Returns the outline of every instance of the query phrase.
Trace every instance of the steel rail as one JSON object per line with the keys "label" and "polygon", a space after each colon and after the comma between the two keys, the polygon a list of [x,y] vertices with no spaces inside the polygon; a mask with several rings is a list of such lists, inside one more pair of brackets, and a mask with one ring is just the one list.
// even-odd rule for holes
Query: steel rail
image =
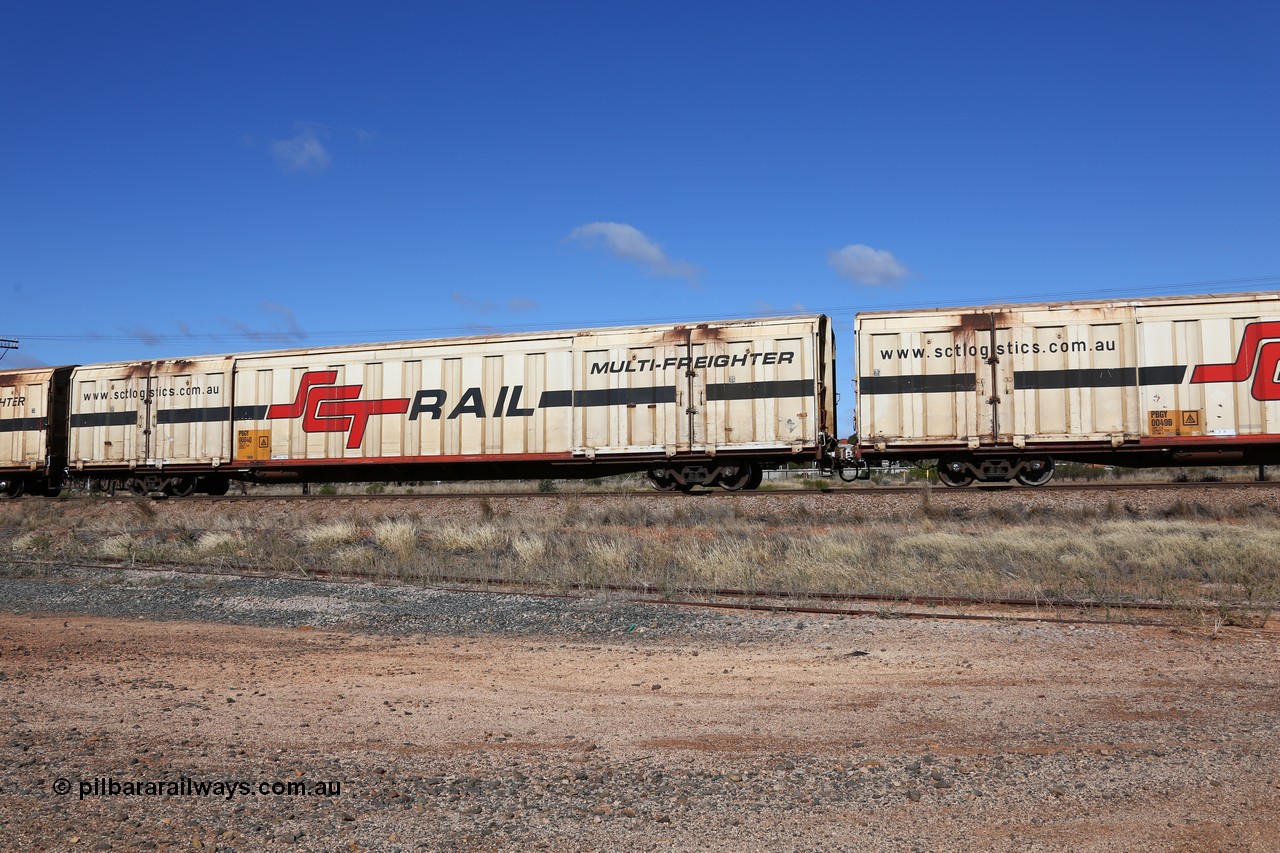
{"label": "steel rail", "polygon": [[835,487],[725,491],[720,489],[704,489],[687,492],[667,492],[648,488],[613,491],[506,491],[422,492],[411,494],[307,494],[194,495],[183,498],[171,498],[165,495],[135,496],[130,494],[65,496],[47,500],[66,501],[108,499],[198,502],[320,501],[404,501],[495,498],[499,499],[528,498],[539,500],[556,500],[568,498],[631,497],[671,500],[695,498],[745,499],[766,497],[787,499],[820,494],[872,497],[882,494],[907,494],[927,492],[936,495],[958,495],[992,493],[1033,495],[1042,493],[1160,491],[1215,491],[1280,489],[1280,480],[1273,481],[1215,482],[1191,482],[1053,483],[1032,487],[1008,483],[976,484],[962,488],[951,488],[933,484],[888,485],[868,487]]}
{"label": "steel rail", "polygon": [[[434,583],[421,584],[422,588],[443,592],[510,595],[582,601],[602,592],[626,594],[628,603],[765,613],[859,616],[893,619],[933,619],[942,620],[1182,627],[1178,622],[1048,615],[1039,610],[1117,611],[1135,614],[1181,612],[1216,618],[1229,609],[1259,617],[1259,624],[1238,627],[1273,632],[1267,625],[1273,605],[1243,605],[1214,602],[1180,605],[1164,602],[1098,601],[1067,599],[984,599],[969,597],[899,596],[876,594],[768,591],[698,588],[682,591],[680,598],[654,596],[652,586],[598,585],[572,585],[576,593],[553,592],[537,583],[504,579],[437,576]],[[30,565],[58,568],[178,574],[215,578],[280,579],[354,584],[413,585],[406,580],[367,572],[335,572],[325,569],[299,569],[300,573],[243,566],[227,572],[201,567],[92,563],[4,558],[0,565]],[[999,613],[958,613],[853,607],[860,602],[977,608],[992,607],[1035,610],[1033,614]],[[783,603],[807,600],[848,603],[847,608]],[[718,601],[714,598],[741,598],[737,601]]]}

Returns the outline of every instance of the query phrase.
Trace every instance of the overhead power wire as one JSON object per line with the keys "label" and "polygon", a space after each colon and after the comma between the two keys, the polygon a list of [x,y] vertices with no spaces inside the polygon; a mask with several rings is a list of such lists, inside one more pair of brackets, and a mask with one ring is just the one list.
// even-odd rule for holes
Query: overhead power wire
{"label": "overhead power wire", "polygon": [[[376,340],[515,333],[616,325],[639,325],[694,321],[694,317],[685,314],[641,317],[601,318],[514,324],[473,324],[427,327],[319,330],[275,330],[166,334],[147,331],[116,334],[59,334],[19,333],[13,336],[29,341],[57,342],[66,341],[140,342],[146,344],[201,343],[242,343],[272,346],[296,346],[345,339]],[[1030,302],[1058,302],[1105,298],[1126,299],[1147,296],[1219,292],[1225,287],[1249,291],[1280,287],[1280,275],[1261,276],[1133,286],[1123,286],[1055,292],[1051,295],[1035,293],[980,295],[947,304],[935,299],[920,301],[883,299],[866,301],[854,306],[817,306],[811,311],[736,312],[718,311],[712,319],[748,319],[766,314],[775,315],[824,313],[833,316],[850,316],[863,311],[958,307],[965,305]]]}

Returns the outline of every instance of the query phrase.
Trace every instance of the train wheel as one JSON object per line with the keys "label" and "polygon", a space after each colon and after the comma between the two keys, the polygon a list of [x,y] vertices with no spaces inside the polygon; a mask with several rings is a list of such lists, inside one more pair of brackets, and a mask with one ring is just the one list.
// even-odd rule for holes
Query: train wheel
{"label": "train wheel", "polygon": [[764,472],[762,466],[753,464],[752,467],[752,476],[746,487],[749,490],[755,490],[759,488],[763,481],[764,477]]}
{"label": "train wheel", "polygon": [[19,497],[25,492],[25,482],[20,476],[8,479],[0,479],[0,496],[11,499]]}
{"label": "train wheel", "polygon": [[146,496],[150,491],[145,480],[137,478],[129,478],[124,484],[127,491],[133,495],[139,497]]}
{"label": "train wheel", "polygon": [[759,472],[759,467],[753,463],[745,463],[740,465],[726,468],[726,474],[722,474],[717,484],[724,490],[731,491],[753,488],[752,482],[758,475],[761,479],[763,474]]}
{"label": "train wheel", "polygon": [[648,474],[652,487],[659,491],[669,492],[677,490],[678,483],[671,473],[669,469],[661,468],[654,468],[649,470]]}
{"label": "train wheel", "polygon": [[195,477],[175,477],[168,480],[164,485],[162,491],[167,495],[175,497],[186,497],[192,495],[196,490],[197,481]]}
{"label": "train wheel", "polygon": [[974,476],[970,470],[967,458],[959,455],[954,455],[938,459],[937,472],[940,482],[949,487],[962,487],[970,485],[974,480]]}
{"label": "train wheel", "polygon": [[212,496],[225,496],[229,490],[230,482],[229,478],[220,476],[200,477],[198,489],[203,493]]}
{"label": "train wheel", "polygon": [[1045,457],[1038,457],[1026,460],[1024,470],[1017,474],[1015,478],[1019,483],[1029,486],[1040,486],[1050,481],[1054,475],[1055,467],[1051,458]]}

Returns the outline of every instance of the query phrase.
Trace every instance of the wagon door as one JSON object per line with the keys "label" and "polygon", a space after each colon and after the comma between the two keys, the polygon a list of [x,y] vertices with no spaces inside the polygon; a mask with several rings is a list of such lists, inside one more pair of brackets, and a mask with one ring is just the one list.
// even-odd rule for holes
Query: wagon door
{"label": "wagon door", "polygon": [[1005,352],[1011,333],[1010,325],[1001,315],[989,313],[964,316],[957,334],[959,345],[962,346],[967,369],[972,371],[975,380],[974,391],[971,403],[976,430],[969,440],[984,446],[1013,444],[1015,418],[1014,403],[1014,359]]}
{"label": "wagon door", "polygon": [[688,400],[698,393],[687,374],[688,336],[683,330],[661,334],[625,332],[613,335],[582,336],[575,342],[574,365],[577,382],[572,392],[542,394],[540,408],[564,406],[572,408],[572,452],[590,457],[598,453],[687,452],[691,430],[705,434],[705,429],[692,423]]}
{"label": "wagon door", "polygon": [[231,358],[215,358],[157,363],[147,381],[147,405],[143,407],[148,464],[163,465],[220,463],[231,456],[229,389]]}
{"label": "wagon door", "polygon": [[694,335],[694,405],[704,410],[695,421],[697,427],[705,427],[705,449],[709,453],[725,449],[744,450],[792,450],[816,445],[818,431],[828,429],[827,410],[815,402],[815,394],[827,394],[826,378],[815,363],[815,338],[812,324],[799,322],[726,330],[710,329],[701,344]]}
{"label": "wagon door", "polygon": [[[676,382],[678,390],[677,401],[680,409],[677,413],[680,447],[691,452],[714,451],[715,419],[715,408],[707,404],[707,372],[705,368],[709,350],[708,342],[704,335],[695,341],[692,329],[682,332],[687,337],[680,347],[681,355],[678,364]],[[700,363],[704,369],[695,369]]]}
{"label": "wagon door", "polygon": [[147,388],[145,373],[118,365],[75,369],[72,376],[73,395],[69,422],[70,430],[70,461],[77,469],[134,466],[147,456],[143,441],[148,425],[144,398]]}
{"label": "wagon door", "polygon": [[145,465],[155,465],[157,453],[156,428],[156,414],[157,408],[155,398],[157,383],[156,376],[149,374],[138,379],[140,399],[138,426],[138,445],[140,449],[139,458]]}

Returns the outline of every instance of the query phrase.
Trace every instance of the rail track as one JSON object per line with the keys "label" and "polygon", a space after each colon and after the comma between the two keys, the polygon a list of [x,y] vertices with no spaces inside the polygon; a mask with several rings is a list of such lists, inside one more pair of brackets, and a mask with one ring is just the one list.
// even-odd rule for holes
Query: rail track
{"label": "rail track", "polygon": [[921,494],[924,490],[936,495],[977,495],[990,494],[1034,496],[1044,494],[1121,493],[1158,491],[1174,493],[1276,492],[1280,491],[1280,480],[1239,482],[1107,482],[1053,483],[1035,487],[1006,483],[975,485],[963,488],[950,488],[934,484],[881,485],[872,487],[843,487],[801,488],[728,491],[717,489],[698,489],[688,492],[658,491],[648,487],[631,490],[559,490],[551,491],[523,490],[427,491],[411,493],[264,493],[230,494],[222,496],[194,495],[182,498],[171,498],[161,494],[139,497],[127,493],[84,495],[66,495],[55,500],[101,499],[231,503],[280,500],[299,501],[420,501],[487,498],[524,498],[542,500],[560,500],[570,497],[620,497],[643,498],[662,501],[696,499],[744,500],[762,497],[791,499],[818,494],[840,495],[867,498],[879,495]]}
{"label": "rail track", "polygon": [[[441,508],[442,515],[467,518],[472,502],[513,501],[499,510],[545,515],[555,501],[597,502],[612,499],[655,501],[760,501],[760,512],[770,512],[770,502],[807,499],[835,514],[869,524],[900,524],[928,498],[947,517],[966,518],[1001,507],[1051,508],[1111,505],[1118,514],[1167,514],[1172,507],[1263,507],[1261,511],[1280,512],[1280,482],[1136,483],[1063,483],[1039,487],[987,486],[958,489],[915,485],[850,488],[677,493],[650,490],[585,492],[491,491],[317,495],[256,494],[163,499],[120,496],[120,503],[133,502],[144,508],[154,501],[165,504],[164,515],[186,518],[180,507],[200,508],[199,517],[241,503],[248,514],[263,512],[275,501],[277,519],[292,519],[297,502],[327,502],[339,515],[355,511],[393,516],[418,501],[423,519],[434,518],[441,501],[462,502],[464,506]],[[432,574],[426,586],[443,590],[563,597],[608,597],[645,604],[780,613],[1079,624],[1208,625],[1235,624],[1261,628],[1273,622],[1270,607],[1204,600],[1173,604],[1166,601],[1090,600],[1071,598],[984,598],[936,596],[906,597],[874,594],[784,590],[597,585],[553,588],[496,577]],[[76,563],[7,559],[9,563],[111,571],[123,569],[227,577],[284,578],[367,583],[420,581],[349,569],[334,572],[312,567],[285,569],[232,563],[224,567],[126,564],[114,562]],[[77,498],[61,498],[58,502],[81,503]],[[1133,496],[1146,492],[1146,501]]]}
{"label": "rail track", "polygon": [[566,599],[593,599],[605,596],[627,603],[760,613],[933,620],[1169,627],[1211,626],[1215,631],[1224,626],[1247,628],[1280,636],[1280,621],[1272,618],[1274,606],[1211,602],[1176,604],[1171,602],[1058,598],[986,598],[955,596],[899,596],[878,594],[690,587],[664,591],[648,585],[573,585],[561,588],[501,578],[437,575],[421,583],[374,572],[347,570],[336,572],[320,568],[297,571],[241,567],[226,570],[203,567],[6,559],[1,564],[90,571],[125,571],[213,578],[276,579],[358,584],[411,584],[442,592]]}

